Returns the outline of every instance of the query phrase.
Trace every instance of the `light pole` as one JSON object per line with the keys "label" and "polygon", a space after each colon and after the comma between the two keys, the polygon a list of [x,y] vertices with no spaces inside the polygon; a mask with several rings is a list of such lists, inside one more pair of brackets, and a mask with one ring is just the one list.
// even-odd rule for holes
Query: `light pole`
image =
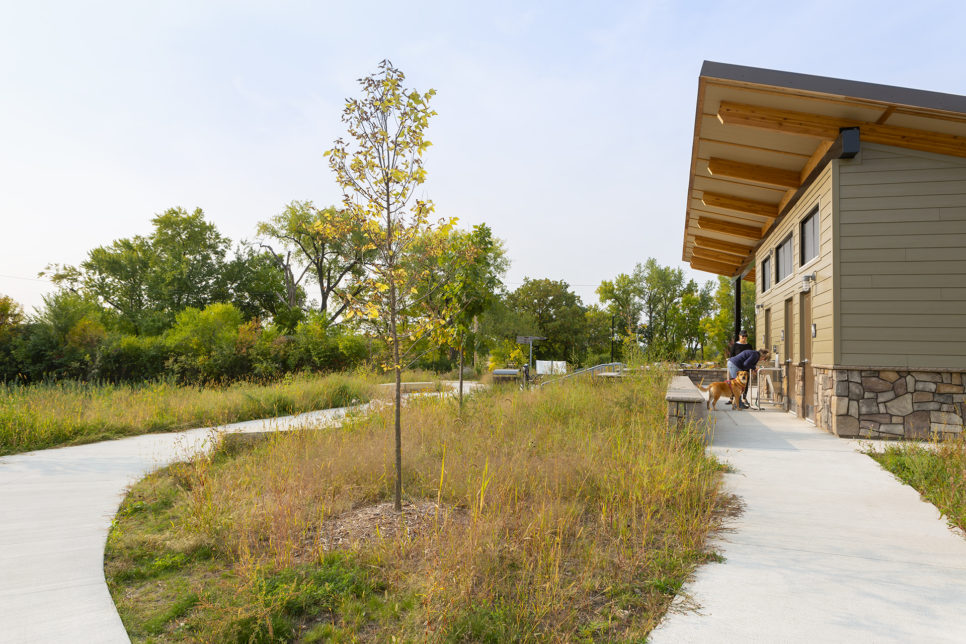
{"label": "light pole", "polygon": [[529,345],[529,353],[527,367],[527,371],[528,373],[532,366],[532,355],[533,343],[537,341],[542,341],[547,339],[546,337],[534,336],[517,336],[517,343]]}
{"label": "light pole", "polygon": [[615,315],[611,315],[611,323],[610,346],[610,361],[612,364],[615,360],[614,342],[615,338]]}

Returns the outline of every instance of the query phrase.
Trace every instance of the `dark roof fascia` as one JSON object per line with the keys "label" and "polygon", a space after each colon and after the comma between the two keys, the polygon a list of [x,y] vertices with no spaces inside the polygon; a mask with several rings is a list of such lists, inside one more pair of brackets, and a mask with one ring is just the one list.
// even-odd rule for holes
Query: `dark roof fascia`
{"label": "dark roof fascia", "polygon": [[918,108],[966,114],[966,96],[871,83],[722,63],[704,60],[700,75],[708,78],[785,88],[794,90],[854,98]]}

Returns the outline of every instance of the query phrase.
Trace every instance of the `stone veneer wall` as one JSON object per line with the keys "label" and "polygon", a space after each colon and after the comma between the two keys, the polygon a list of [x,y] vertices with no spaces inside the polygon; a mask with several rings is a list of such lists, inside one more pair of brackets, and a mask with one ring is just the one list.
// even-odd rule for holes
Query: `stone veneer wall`
{"label": "stone veneer wall", "polygon": [[815,367],[816,411],[816,425],[843,437],[924,439],[935,436],[946,437],[962,433],[966,414],[966,373],[946,370],[932,370],[868,369],[841,367]]}

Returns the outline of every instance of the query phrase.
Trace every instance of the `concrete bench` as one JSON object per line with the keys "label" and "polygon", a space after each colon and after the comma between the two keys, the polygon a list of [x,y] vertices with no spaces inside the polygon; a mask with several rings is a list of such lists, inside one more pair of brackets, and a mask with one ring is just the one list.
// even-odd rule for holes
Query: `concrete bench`
{"label": "concrete bench", "polygon": [[668,386],[665,398],[667,406],[667,412],[666,416],[668,427],[682,427],[688,423],[702,420],[707,417],[706,401],[697,387],[688,376],[673,376]]}

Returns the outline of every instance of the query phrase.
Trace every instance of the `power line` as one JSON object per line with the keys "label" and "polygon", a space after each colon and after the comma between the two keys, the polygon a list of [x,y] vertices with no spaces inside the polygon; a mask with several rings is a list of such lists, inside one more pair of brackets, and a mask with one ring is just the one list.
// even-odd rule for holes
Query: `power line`
{"label": "power line", "polygon": [[51,280],[46,278],[35,278],[19,276],[0,274],[0,278],[14,279],[18,280],[42,282],[55,283]]}

